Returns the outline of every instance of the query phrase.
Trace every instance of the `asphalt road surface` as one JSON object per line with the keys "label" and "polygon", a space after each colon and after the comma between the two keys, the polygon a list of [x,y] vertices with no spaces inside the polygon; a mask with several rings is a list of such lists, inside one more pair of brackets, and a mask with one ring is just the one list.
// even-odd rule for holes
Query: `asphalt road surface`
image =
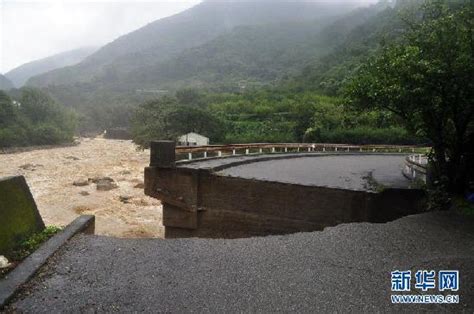
{"label": "asphalt road surface", "polygon": [[355,190],[365,190],[369,188],[373,188],[373,181],[369,177],[385,187],[391,187],[406,188],[410,186],[410,181],[405,178],[402,173],[405,156],[401,155],[344,155],[330,156],[314,155],[316,156],[288,159],[280,159],[256,162],[232,167],[220,171],[219,174],[237,177],[298,184],[333,187]]}
{"label": "asphalt road surface", "polygon": [[[50,260],[40,273],[10,305],[6,311],[43,313],[68,312],[220,312],[375,312],[380,311],[403,312],[413,311],[434,312],[474,312],[474,222],[445,211],[410,216],[385,224],[356,223],[339,225],[320,232],[300,233],[291,235],[229,240],[187,239],[166,240],[154,239],[122,239],[99,236],[78,235]],[[391,305],[391,291],[390,272],[396,270],[412,270],[460,270],[460,303],[456,305]],[[412,293],[423,293],[414,289],[412,282]]]}

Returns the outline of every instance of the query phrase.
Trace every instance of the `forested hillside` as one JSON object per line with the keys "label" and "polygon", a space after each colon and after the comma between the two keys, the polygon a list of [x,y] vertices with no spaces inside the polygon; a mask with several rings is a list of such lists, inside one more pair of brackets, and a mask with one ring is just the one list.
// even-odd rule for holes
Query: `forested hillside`
{"label": "forested hillside", "polygon": [[[402,19],[408,18],[409,8],[402,6],[384,6],[383,10],[365,10],[357,14],[353,14],[349,20],[344,19],[340,21],[340,24],[336,23],[327,35],[334,38],[340,38],[335,47],[331,52],[320,58],[315,59],[305,67],[292,83],[301,88],[320,91],[327,94],[336,95],[341,93],[341,89],[346,81],[357,67],[363,63],[384,44],[390,43],[396,41],[399,36],[402,35],[409,26]],[[361,23],[357,25],[351,23],[351,19],[360,19],[361,14],[371,15]],[[344,32],[336,31],[341,27],[348,24],[352,26]]]}
{"label": "forested hillside", "polygon": [[[192,86],[217,90],[224,88],[236,90],[242,85],[249,86],[273,83],[281,77],[297,73],[306,58],[325,53],[329,49],[323,45],[318,45],[317,34],[324,26],[352,11],[356,5],[352,2],[309,2],[305,1],[275,2],[264,0],[250,1],[206,1],[180,14],[154,22],[105,46],[76,66],[63,68],[32,78],[28,84],[46,88],[56,100],[86,113],[90,120],[97,120],[96,112],[110,106],[128,106],[158,97],[166,91],[172,93],[179,88]],[[99,121],[88,121],[89,124],[103,124]]]}
{"label": "forested hillside", "polygon": [[22,87],[31,77],[45,73],[50,71],[79,63],[96,50],[98,48],[92,47],[85,47],[61,53],[45,58],[27,63],[20,66],[6,73],[5,76],[18,88]]}
{"label": "forested hillside", "polygon": [[240,25],[259,25],[292,21],[303,21],[329,17],[346,13],[355,6],[344,2],[318,2],[296,1],[286,2],[262,0],[250,1],[206,1],[180,14],[159,20],[129,34],[123,36],[105,46],[76,66],[51,72],[31,80],[31,84],[37,86],[60,85],[84,82],[106,85],[111,81],[119,79],[123,82],[127,80],[126,74],[141,67],[152,65],[176,56],[186,49],[198,46],[227,32]]}
{"label": "forested hillside", "polygon": [[0,75],[0,90],[8,90],[12,88],[13,88],[13,83],[7,78],[1,74]]}
{"label": "forested hillside", "polygon": [[377,28],[378,21],[372,21],[376,15],[378,19],[385,19],[384,15],[379,18],[378,14],[390,6],[382,3],[371,7],[356,10],[336,19],[332,18],[320,19],[309,21],[260,25],[256,26],[242,26],[205,44],[185,51],[178,56],[155,66],[140,68],[130,74],[131,81],[147,88],[159,87],[168,90],[193,87],[210,89],[216,91],[238,91],[244,89],[279,85],[282,80],[292,78],[301,73],[304,67],[308,67],[324,56],[331,56],[335,48],[351,40],[355,29],[362,26]]}

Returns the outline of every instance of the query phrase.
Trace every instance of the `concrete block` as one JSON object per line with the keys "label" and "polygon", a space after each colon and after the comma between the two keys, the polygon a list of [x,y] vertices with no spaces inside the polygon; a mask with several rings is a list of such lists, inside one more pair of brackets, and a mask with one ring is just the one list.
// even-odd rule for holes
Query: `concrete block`
{"label": "concrete block", "polygon": [[169,168],[174,168],[176,159],[175,150],[176,145],[174,141],[153,141],[150,145],[150,166],[154,167]]}
{"label": "concrete block", "polygon": [[0,255],[4,255],[12,250],[21,243],[21,241],[35,233],[42,231],[45,227],[34,200],[24,177],[22,176],[18,176],[0,179]]}

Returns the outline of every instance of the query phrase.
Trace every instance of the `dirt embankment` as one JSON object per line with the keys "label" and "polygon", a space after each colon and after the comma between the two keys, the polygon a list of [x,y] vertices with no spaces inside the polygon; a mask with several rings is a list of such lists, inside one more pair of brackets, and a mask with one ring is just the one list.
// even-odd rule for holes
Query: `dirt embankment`
{"label": "dirt embankment", "polygon": [[65,225],[81,214],[96,214],[96,234],[122,237],[161,237],[163,230],[161,223],[161,206],[159,201],[144,195],[143,188],[143,169],[147,166],[149,159],[149,151],[137,151],[135,145],[130,141],[98,139],[82,139],[77,146],[46,149],[10,154],[0,154],[0,176],[24,175],[31,189],[45,223],[49,225]]}

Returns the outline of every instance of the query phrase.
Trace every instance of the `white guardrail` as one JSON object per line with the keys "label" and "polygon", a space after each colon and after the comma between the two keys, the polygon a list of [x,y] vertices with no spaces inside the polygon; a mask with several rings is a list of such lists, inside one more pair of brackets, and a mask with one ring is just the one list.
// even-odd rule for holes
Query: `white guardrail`
{"label": "white guardrail", "polygon": [[411,155],[406,157],[405,161],[405,165],[403,173],[406,177],[412,180],[420,180],[426,183],[427,181],[427,174],[428,156],[421,154]]}
{"label": "white guardrail", "polygon": [[233,156],[268,154],[323,152],[332,153],[336,152],[371,153],[413,153],[405,158],[405,165],[402,171],[405,176],[411,180],[420,180],[426,183],[427,177],[427,169],[428,159],[426,155],[422,154],[412,154],[416,151],[423,151],[428,152],[430,148],[425,147],[402,145],[354,145],[340,144],[318,143],[251,143],[248,144],[210,145],[204,146],[177,146],[175,150],[176,156],[176,161],[188,161],[212,158],[217,158]]}
{"label": "white guardrail", "polygon": [[284,153],[313,152],[354,152],[407,153],[414,153],[419,147],[412,146],[392,145],[360,145],[308,143],[253,143],[249,144],[210,145],[206,146],[176,146],[176,160],[187,160],[211,158],[238,155],[261,154]]}

